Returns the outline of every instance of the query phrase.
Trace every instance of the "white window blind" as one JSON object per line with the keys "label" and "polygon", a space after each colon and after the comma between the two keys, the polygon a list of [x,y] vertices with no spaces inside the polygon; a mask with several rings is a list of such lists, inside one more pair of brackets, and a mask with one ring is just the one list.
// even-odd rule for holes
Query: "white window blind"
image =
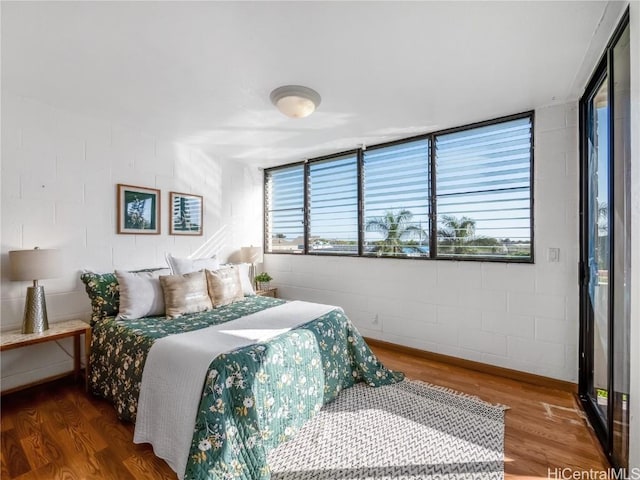
{"label": "white window blind", "polygon": [[265,228],[266,252],[276,252],[299,253],[304,252],[304,166],[302,164],[288,167],[265,171],[265,207],[266,211]]}
{"label": "white window blind", "polygon": [[353,154],[309,163],[309,186],[308,249],[309,253],[334,254],[358,254],[358,179],[357,154]]}
{"label": "white window blind", "polygon": [[436,164],[437,257],[485,257],[530,259],[531,255],[531,212],[532,132],[531,117],[527,117],[441,135],[435,136]]}
{"label": "white window blind", "polygon": [[533,262],[533,195],[532,186],[533,164],[533,112],[528,112],[485,122],[359,150],[311,160],[306,164],[271,168],[265,171],[266,251],[302,253],[320,254],[355,255],[390,257],[442,258],[516,262]]}
{"label": "white window blind", "polygon": [[405,142],[381,148],[369,149],[364,152],[364,226],[365,232],[363,254],[379,256],[407,256],[420,257],[429,255],[429,149],[429,139],[415,141]]}

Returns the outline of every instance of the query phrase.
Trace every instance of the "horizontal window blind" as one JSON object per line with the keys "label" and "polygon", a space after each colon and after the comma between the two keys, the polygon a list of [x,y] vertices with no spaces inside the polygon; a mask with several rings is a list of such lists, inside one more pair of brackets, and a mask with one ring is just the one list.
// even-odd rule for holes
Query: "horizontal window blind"
{"label": "horizontal window blind", "polygon": [[358,177],[357,154],[348,155],[309,163],[309,192],[308,245],[309,253],[336,254],[358,254]]}
{"label": "horizontal window blind", "polygon": [[423,139],[365,151],[363,168],[364,182],[364,225],[365,229],[363,254],[379,256],[413,256],[417,257],[429,255],[429,139]]}
{"label": "horizontal window blind", "polygon": [[265,251],[301,253],[308,247],[307,253],[402,258],[439,258],[518,262],[533,262],[533,213],[532,209],[533,141],[533,114],[529,112],[455,129],[313,160],[303,164],[272,168],[265,171]]}
{"label": "horizontal window blind", "polygon": [[302,253],[304,249],[304,166],[302,164],[278,169],[265,171],[265,199],[266,213],[265,230],[266,252],[277,252]]}
{"label": "horizontal window blind", "polygon": [[531,116],[523,118],[435,136],[436,166],[437,257],[498,257],[527,259],[531,257],[531,130]]}

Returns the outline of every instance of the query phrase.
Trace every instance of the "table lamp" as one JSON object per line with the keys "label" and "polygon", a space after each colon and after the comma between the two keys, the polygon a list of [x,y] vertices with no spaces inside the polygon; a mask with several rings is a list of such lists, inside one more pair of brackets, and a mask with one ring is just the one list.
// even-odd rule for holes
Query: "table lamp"
{"label": "table lamp", "polygon": [[250,264],[250,277],[251,281],[255,286],[255,278],[256,270],[255,263],[262,263],[264,259],[263,252],[261,247],[250,246],[248,247],[242,247],[241,250],[242,262]]}
{"label": "table lamp", "polygon": [[32,250],[21,250],[9,251],[10,271],[10,279],[18,281],[33,280],[33,286],[27,288],[22,329],[22,333],[41,333],[49,328],[47,314],[44,287],[38,284],[38,280],[52,278],[60,276],[62,263],[59,250],[49,249],[41,249],[37,247]]}

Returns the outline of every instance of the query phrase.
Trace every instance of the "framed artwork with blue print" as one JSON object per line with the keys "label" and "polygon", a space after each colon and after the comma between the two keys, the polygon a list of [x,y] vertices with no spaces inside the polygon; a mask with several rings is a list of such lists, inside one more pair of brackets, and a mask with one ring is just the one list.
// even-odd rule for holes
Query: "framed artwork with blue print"
{"label": "framed artwork with blue print", "polygon": [[203,197],[199,195],[190,194],[175,192],[170,192],[169,198],[170,212],[170,229],[169,233],[172,235],[203,235]]}

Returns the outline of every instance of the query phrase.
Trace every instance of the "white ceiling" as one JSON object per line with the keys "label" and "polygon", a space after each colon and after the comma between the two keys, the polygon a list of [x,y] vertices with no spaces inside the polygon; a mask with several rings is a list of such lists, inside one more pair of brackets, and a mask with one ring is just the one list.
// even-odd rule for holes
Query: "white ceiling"
{"label": "white ceiling", "polygon": [[[264,166],[280,164],[449,127],[500,116],[577,98],[625,3],[592,1],[504,2],[78,2],[62,3],[2,2],[2,88],[58,107],[119,122],[171,140],[195,145],[218,158],[230,158]],[[316,89],[323,98],[320,107],[310,118],[295,120],[284,117],[269,103],[270,90],[284,84],[302,84]]]}

